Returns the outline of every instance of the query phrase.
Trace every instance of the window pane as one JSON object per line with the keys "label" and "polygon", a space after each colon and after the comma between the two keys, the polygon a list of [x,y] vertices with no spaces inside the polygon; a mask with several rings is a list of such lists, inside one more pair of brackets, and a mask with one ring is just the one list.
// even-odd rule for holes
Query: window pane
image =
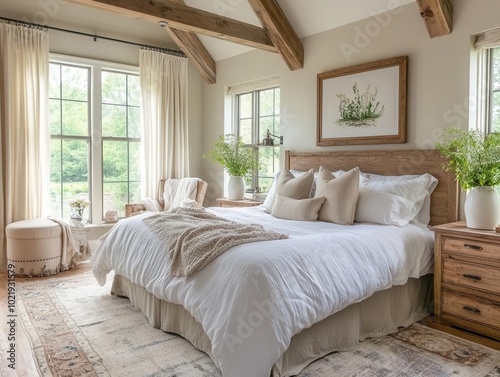
{"label": "window pane", "polygon": [[493,95],[491,111],[492,112],[492,116],[491,120],[492,124],[491,131],[494,132],[500,132],[500,90],[499,92],[495,92]]}
{"label": "window pane", "polygon": [[240,119],[247,118],[251,118],[252,116],[252,98],[253,94],[252,93],[249,93],[245,94],[239,95],[239,117]]}
{"label": "window pane", "polygon": [[88,104],[85,102],[62,101],[62,130],[64,135],[77,136],[89,136]]}
{"label": "window pane", "polygon": [[88,164],[89,152],[88,144],[87,140],[62,140],[62,182],[85,182],[85,187],[84,192],[88,192],[89,162]]}
{"label": "window pane", "polygon": [[140,83],[139,76],[135,75],[128,75],[128,104],[132,106],[140,106],[141,93],[140,92]]}
{"label": "window pane", "polygon": [[274,111],[274,90],[272,89],[268,89],[270,90],[265,90],[260,92],[259,99],[260,99],[259,106],[259,115],[262,116],[272,115]]}
{"label": "window pane", "polygon": [[49,67],[49,97],[52,98],[61,98],[61,90],[60,86],[61,82],[60,77],[61,72],[60,71],[61,66],[58,64],[50,64]]}
{"label": "window pane", "polygon": [[274,105],[274,113],[276,114],[280,114],[280,88],[275,88],[274,91],[275,98]]}
{"label": "window pane", "polygon": [[496,48],[492,50],[492,66],[493,86],[493,90],[500,90],[500,48]]}
{"label": "window pane", "polygon": [[251,144],[252,142],[252,123],[251,119],[245,119],[247,120],[242,120],[240,121],[239,130],[239,136],[241,137],[244,144]]}
{"label": "window pane", "polygon": [[50,99],[49,102],[49,116],[51,135],[57,135],[61,134],[62,130],[61,129],[61,119],[60,104],[60,100],[54,99]]}
{"label": "window pane", "polygon": [[140,108],[138,107],[129,107],[128,120],[128,137],[135,138],[140,138],[141,134],[140,125]]}
{"label": "window pane", "polygon": [[130,175],[129,179],[132,181],[141,181],[140,166],[141,157],[140,154],[140,142],[129,142],[129,161],[130,167],[129,169]]}
{"label": "window pane", "polygon": [[87,68],[75,67],[63,65],[61,70],[62,72],[62,98],[70,100],[87,101],[89,92],[88,81],[89,69]]}
{"label": "window pane", "polygon": [[126,74],[106,71],[102,71],[102,103],[125,105],[127,97],[126,84]]}
{"label": "window pane", "polygon": [[124,141],[114,141],[104,140],[102,144],[103,146],[103,178],[104,182],[108,182],[127,181],[128,177],[128,142]]}
{"label": "window pane", "polygon": [[[275,131],[273,126],[274,124],[274,117],[270,116],[272,117],[268,117],[260,118],[260,123],[259,127],[260,131],[260,140],[262,140],[267,134],[268,129],[270,133],[279,136]],[[275,138],[273,138],[274,142],[279,145],[279,140]]]}
{"label": "window pane", "polygon": [[112,182],[108,183],[103,183],[103,210],[104,214],[110,210],[116,210],[118,214],[118,217],[124,217],[124,208],[128,201],[128,182]]}
{"label": "window pane", "polygon": [[126,129],[127,121],[126,106],[108,105],[102,104],[102,133],[104,137],[127,137]]}
{"label": "window pane", "polygon": [[[140,182],[131,182],[129,186],[130,194],[129,192],[130,197],[129,202],[132,203],[140,203],[142,198],[141,197],[141,186]],[[120,217],[124,217],[124,214],[121,216]]]}

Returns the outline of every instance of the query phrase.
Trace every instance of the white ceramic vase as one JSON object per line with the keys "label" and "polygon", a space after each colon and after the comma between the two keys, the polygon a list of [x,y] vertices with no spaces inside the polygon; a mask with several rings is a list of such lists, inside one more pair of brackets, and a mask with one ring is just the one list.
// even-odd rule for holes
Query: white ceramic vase
{"label": "white ceramic vase", "polygon": [[467,227],[477,229],[493,229],[500,224],[500,198],[497,192],[493,187],[487,186],[480,186],[472,189],[468,194],[465,201],[464,211]]}
{"label": "white ceramic vase", "polygon": [[231,199],[235,200],[239,200],[244,198],[245,190],[245,182],[242,176],[230,176],[230,179],[228,185],[228,198]]}

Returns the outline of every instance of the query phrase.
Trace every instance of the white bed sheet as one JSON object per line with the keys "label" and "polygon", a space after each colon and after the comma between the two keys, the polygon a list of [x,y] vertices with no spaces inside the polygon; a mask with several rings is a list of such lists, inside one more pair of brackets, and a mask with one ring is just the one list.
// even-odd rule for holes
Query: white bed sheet
{"label": "white bed sheet", "polygon": [[409,277],[417,278],[433,271],[433,233],[425,227],[409,224],[402,228],[387,225],[359,224],[344,226],[323,222],[306,222],[277,219],[264,212],[262,207],[231,209],[213,207],[206,211],[238,222],[262,224],[265,228],[288,234],[290,239],[238,245],[222,254],[203,269],[187,277],[171,277],[169,273],[170,263],[165,247],[141,220],[150,214],[143,214],[122,220],[114,227],[93,256],[93,273],[100,284],[105,284],[106,274],[112,270],[146,289],[160,299],[183,305],[202,326],[212,343],[212,352],[216,362],[225,377],[241,376],[256,377],[268,377],[273,364],[287,348],[293,335],[351,304],[367,298],[375,292],[406,283]]}

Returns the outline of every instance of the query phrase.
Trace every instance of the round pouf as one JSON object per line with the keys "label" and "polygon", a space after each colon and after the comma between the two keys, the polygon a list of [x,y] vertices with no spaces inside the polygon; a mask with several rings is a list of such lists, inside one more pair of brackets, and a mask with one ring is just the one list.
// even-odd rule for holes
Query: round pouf
{"label": "round pouf", "polygon": [[7,246],[7,255],[8,263],[15,265],[15,275],[22,277],[37,277],[54,275],[58,273],[60,269],[60,263],[62,248],[62,230],[59,224],[50,220],[40,219],[25,220],[12,223],[6,226]]}

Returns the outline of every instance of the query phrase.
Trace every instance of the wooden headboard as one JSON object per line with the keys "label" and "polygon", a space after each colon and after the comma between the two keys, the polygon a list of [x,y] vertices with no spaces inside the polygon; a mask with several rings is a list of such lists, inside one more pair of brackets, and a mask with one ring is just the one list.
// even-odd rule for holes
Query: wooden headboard
{"label": "wooden headboard", "polygon": [[340,169],[347,170],[357,167],[363,172],[384,175],[401,175],[429,173],[438,179],[439,183],[431,196],[431,225],[435,225],[457,221],[458,217],[458,184],[455,179],[454,172],[443,170],[443,163],[446,161],[437,150],[361,151],[315,152],[294,152],[287,150],[285,154],[285,168],[303,171],[313,168],[317,171],[321,165],[332,172]]}

